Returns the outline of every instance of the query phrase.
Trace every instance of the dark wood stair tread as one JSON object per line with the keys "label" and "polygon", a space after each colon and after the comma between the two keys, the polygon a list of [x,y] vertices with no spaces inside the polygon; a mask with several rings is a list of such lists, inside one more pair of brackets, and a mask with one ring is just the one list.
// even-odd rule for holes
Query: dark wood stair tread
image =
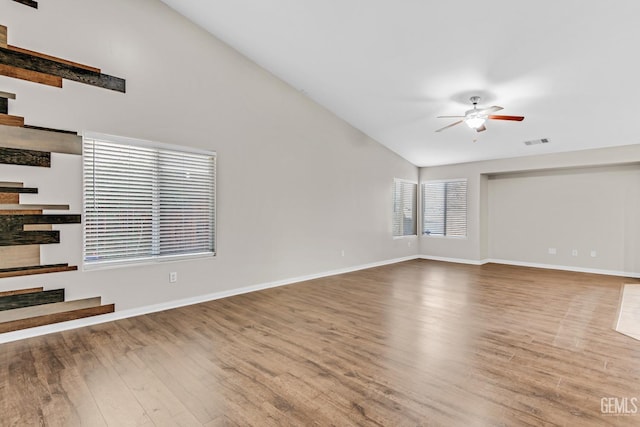
{"label": "dark wood stair tread", "polygon": [[65,289],[54,289],[45,291],[4,296],[0,297],[0,311],[51,303],[63,302],[65,299]]}
{"label": "dark wood stair tread", "polygon": [[[16,165],[41,167],[45,167],[49,168],[51,165],[51,153],[42,151],[19,149],[0,147],[0,163]],[[4,118],[0,114],[0,124],[6,125],[7,123]]]}
{"label": "dark wood stair tread", "polygon": [[0,186],[0,193],[15,193],[30,194],[34,194],[38,193],[38,189],[36,188],[26,187],[4,186]]}

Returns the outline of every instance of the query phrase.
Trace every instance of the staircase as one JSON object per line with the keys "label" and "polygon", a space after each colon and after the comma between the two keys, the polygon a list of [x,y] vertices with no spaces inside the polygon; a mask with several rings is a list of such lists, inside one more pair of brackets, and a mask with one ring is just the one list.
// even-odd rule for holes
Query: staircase
{"label": "staircase", "polygon": [[65,301],[65,293],[64,289],[45,290],[41,287],[0,292],[0,333],[8,332],[72,320],[114,312],[114,304],[101,305],[101,297],[95,297],[69,301]]}
{"label": "staircase", "polygon": [[[61,231],[54,229],[53,225],[81,223],[81,214],[49,213],[49,211],[69,211],[69,205],[44,203],[33,204],[21,202],[21,195],[32,199],[39,189],[17,181],[0,181],[0,279],[12,277],[76,271],[78,267],[65,263],[47,264],[41,262],[40,246],[60,243]],[[100,296],[66,302],[64,289],[30,288],[0,292],[0,333],[8,332],[114,312],[114,304],[102,305]],[[7,164],[21,167],[51,168],[52,153],[57,153],[82,155],[82,139],[77,132],[26,125],[22,117],[9,115],[9,100],[17,99],[15,94],[0,91],[0,166]],[[94,75],[86,83],[124,92],[124,80],[100,74],[99,70],[94,70]],[[4,42],[6,48],[6,27],[0,26],[0,46]],[[62,76],[47,76],[60,79],[60,87]],[[74,77],[66,74],[65,78]]]}

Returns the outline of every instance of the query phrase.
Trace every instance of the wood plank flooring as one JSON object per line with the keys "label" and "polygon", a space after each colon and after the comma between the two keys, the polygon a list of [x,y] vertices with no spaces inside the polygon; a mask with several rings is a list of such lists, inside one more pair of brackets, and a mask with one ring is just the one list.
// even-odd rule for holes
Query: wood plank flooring
{"label": "wood plank flooring", "polygon": [[497,265],[473,266],[417,260],[306,282],[104,324],[0,345],[0,426],[233,426],[237,425],[276,426],[521,426],[557,425],[572,426],[640,425],[640,414],[615,415],[602,413],[601,398],[640,398],[640,342],[613,331],[621,285],[640,281],[626,278]]}

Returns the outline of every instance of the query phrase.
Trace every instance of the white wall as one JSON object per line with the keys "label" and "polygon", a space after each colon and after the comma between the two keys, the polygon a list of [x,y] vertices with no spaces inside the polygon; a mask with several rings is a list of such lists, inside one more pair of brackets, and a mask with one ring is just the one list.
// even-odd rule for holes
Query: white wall
{"label": "white wall", "polygon": [[[271,75],[180,16],[157,0],[59,0],[40,2],[38,11],[9,0],[0,3],[0,23],[8,27],[10,44],[98,67],[105,73],[127,79],[126,95],[65,80],[63,90],[0,76],[0,90],[17,93],[17,101],[10,101],[10,114],[25,116],[28,124],[75,130],[86,130],[214,150],[218,152],[217,258],[85,272],[74,272],[0,279],[0,290],[37,286],[66,288],[69,300],[102,294],[105,303],[115,302],[119,311],[275,281],[417,255],[417,245],[391,236],[391,194],[394,177],[417,181],[418,169]],[[0,165],[0,181],[20,181],[40,188],[40,195],[23,197],[23,203],[70,203],[73,213],[81,213],[81,157],[54,154],[52,169]],[[63,225],[60,245],[43,246],[43,263],[60,262],[81,265],[82,234],[80,225]],[[168,272],[178,271],[178,284],[168,284]]]}
{"label": "white wall", "polygon": [[[420,180],[460,178],[468,178],[468,239],[453,239],[424,236],[420,238],[420,251],[423,256],[451,258],[474,263],[481,263],[493,258],[507,261],[542,264],[561,267],[572,267],[616,273],[640,274],[640,263],[638,252],[640,245],[640,228],[636,219],[640,217],[640,196],[637,182],[640,158],[640,144],[619,147],[494,160],[420,169]],[[566,254],[566,246],[572,247],[581,242],[578,259],[561,256],[551,257],[539,256],[539,249],[522,250],[513,246],[528,245],[527,241],[506,243],[511,233],[521,225],[515,217],[524,213],[528,206],[527,217],[544,217],[551,206],[563,215],[557,224],[558,233],[564,233],[559,245]],[[597,213],[579,220],[580,227],[570,222],[571,215],[577,215],[585,204],[593,203],[588,188],[603,175],[613,184],[636,182],[625,187],[624,193],[606,194],[607,201],[598,204],[598,209],[611,219],[619,218],[624,223],[617,228],[616,235],[599,234],[597,239],[586,241],[581,236]],[[545,196],[539,194],[545,188],[568,185],[580,192],[580,196],[560,201],[549,196],[539,210],[535,200]],[[531,197],[523,197],[520,204],[510,205],[506,199],[518,191]],[[604,248],[596,258],[586,257],[586,248],[592,246]],[[492,175],[517,174],[501,179],[487,179]],[[538,242],[546,251],[551,244]],[[601,169],[606,166],[617,166],[612,169]],[[532,180],[536,176],[547,180]],[[536,234],[532,241],[543,236]]]}

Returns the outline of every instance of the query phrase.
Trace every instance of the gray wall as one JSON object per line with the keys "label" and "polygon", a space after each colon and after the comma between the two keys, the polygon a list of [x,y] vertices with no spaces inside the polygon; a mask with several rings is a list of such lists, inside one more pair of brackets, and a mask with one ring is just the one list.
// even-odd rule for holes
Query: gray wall
{"label": "gray wall", "polygon": [[[640,226],[640,168],[636,166],[619,166],[520,174],[498,175],[489,180],[488,206],[489,210],[489,258],[521,261],[617,271],[622,272],[640,272],[638,257]],[[549,254],[549,248],[556,248],[556,255]]]}
{"label": "gray wall", "polygon": [[[421,181],[433,179],[468,178],[468,239],[452,239],[422,236],[420,240],[421,253],[428,257],[451,258],[474,263],[481,263],[491,259],[516,263],[545,265],[623,274],[640,275],[640,219],[640,144],[619,147],[487,161],[421,169]],[[558,253],[553,257],[548,254],[549,247],[555,247]],[[578,257],[572,255],[572,249],[578,249]],[[592,250],[596,251],[597,257],[589,256]]]}
{"label": "gray wall", "polygon": [[[218,257],[205,259],[94,271],[0,279],[0,290],[37,286],[66,287],[69,299],[102,294],[106,303],[115,302],[117,310],[132,309],[229,290],[417,255],[416,240],[391,238],[392,188],[394,177],[417,181],[419,169],[377,143],[155,0],[62,0],[41,2],[38,11],[8,0],[0,5],[1,24],[8,26],[10,44],[102,68],[102,72],[127,79],[126,95],[68,81],[61,90],[0,76],[0,90],[17,93],[18,99],[10,102],[10,114],[25,116],[28,124],[66,129],[86,130],[213,150],[218,152],[217,236]],[[37,197],[23,197],[23,203],[70,203],[72,212],[82,212],[81,157],[55,154],[51,170],[0,165],[0,181],[18,181],[41,188]],[[64,262],[81,265],[82,226],[62,225],[62,244],[43,247],[43,263]],[[169,271],[178,271],[178,283],[169,285]]]}

